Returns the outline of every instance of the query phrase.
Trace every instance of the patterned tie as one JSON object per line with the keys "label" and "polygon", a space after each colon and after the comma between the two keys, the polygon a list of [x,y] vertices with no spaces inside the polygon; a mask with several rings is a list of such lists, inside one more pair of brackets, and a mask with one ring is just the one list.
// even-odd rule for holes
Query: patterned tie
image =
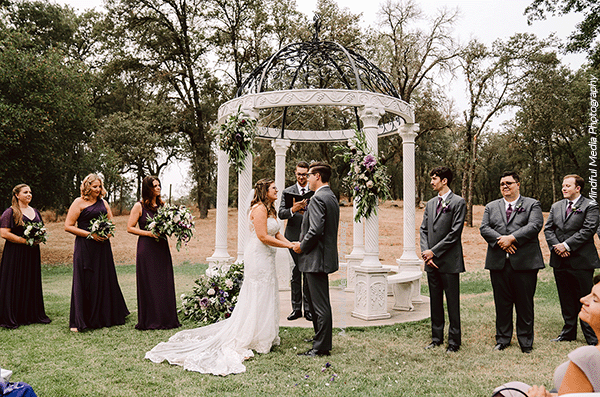
{"label": "patterned tie", "polygon": [[508,222],[513,211],[512,206],[509,202],[509,205],[506,211],[506,216],[507,222]]}
{"label": "patterned tie", "polygon": [[571,201],[569,201],[566,211],[566,217],[568,217],[572,211],[572,206],[573,202]]}
{"label": "patterned tie", "polygon": [[436,210],[436,215],[439,214],[442,208],[442,199],[440,196],[438,199],[438,202]]}

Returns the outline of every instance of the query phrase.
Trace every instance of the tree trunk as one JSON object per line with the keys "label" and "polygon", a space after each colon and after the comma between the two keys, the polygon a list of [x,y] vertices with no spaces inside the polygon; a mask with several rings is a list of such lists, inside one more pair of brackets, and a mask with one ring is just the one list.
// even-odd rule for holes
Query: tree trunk
{"label": "tree trunk", "polygon": [[477,135],[473,136],[472,148],[472,153],[468,170],[468,180],[467,203],[466,223],[468,227],[473,227],[473,203],[474,181],[475,169],[477,154]]}

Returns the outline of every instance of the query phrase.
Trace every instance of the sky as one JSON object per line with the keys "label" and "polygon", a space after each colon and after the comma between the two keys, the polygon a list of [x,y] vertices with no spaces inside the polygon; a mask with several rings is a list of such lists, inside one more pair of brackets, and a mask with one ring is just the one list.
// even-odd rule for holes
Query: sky
{"label": "sky", "polygon": [[[489,45],[498,38],[506,39],[515,33],[531,32],[542,38],[554,33],[560,39],[564,40],[574,31],[576,24],[582,20],[582,16],[576,14],[559,17],[551,17],[543,21],[535,21],[530,27],[523,13],[532,0],[417,0],[425,15],[433,16],[442,8],[459,9],[459,19],[455,26],[456,37],[463,44],[474,38]],[[362,13],[364,26],[374,26],[377,21],[377,13],[379,6],[384,0],[337,0],[339,8],[346,8],[355,14]],[[172,190],[175,197],[187,194],[187,169],[183,163],[169,167],[161,177],[163,188],[163,196],[168,195],[169,184],[173,184]],[[464,87],[459,79],[455,79],[447,86],[449,96],[455,99],[457,110],[462,111],[466,105],[466,99],[464,95]],[[81,11],[90,8],[102,7],[103,0],[53,0],[60,4],[68,4]],[[295,0],[300,11],[312,18],[318,0]],[[580,54],[561,56],[563,63],[574,69],[578,69],[585,60],[585,56]]]}

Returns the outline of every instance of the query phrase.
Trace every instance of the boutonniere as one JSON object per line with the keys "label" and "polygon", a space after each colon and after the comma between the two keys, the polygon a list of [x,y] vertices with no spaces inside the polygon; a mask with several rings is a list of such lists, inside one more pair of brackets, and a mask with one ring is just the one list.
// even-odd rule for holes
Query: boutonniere
{"label": "boutonniere", "polygon": [[518,204],[515,207],[515,209],[516,213],[520,213],[525,212],[525,209],[523,208],[523,204],[522,202]]}
{"label": "boutonniere", "polygon": [[583,212],[582,211],[580,207],[581,206],[573,205],[571,208],[572,213],[578,214]]}
{"label": "boutonniere", "polygon": [[442,201],[442,205],[441,212],[444,213],[445,213],[451,210],[450,203],[450,201],[448,200],[444,201]]}

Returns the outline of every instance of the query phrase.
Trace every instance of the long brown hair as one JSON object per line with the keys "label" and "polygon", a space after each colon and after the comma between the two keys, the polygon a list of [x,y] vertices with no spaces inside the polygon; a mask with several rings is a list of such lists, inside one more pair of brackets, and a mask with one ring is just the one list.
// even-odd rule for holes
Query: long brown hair
{"label": "long brown hair", "polygon": [[12,191],[12,202],[11,207],[13,210],[13,216],[14,222],[16,226],[20,226],[24,225],[23,218],[22,220],[23,214],[20,208],[19,201],[17,196],[24,187],[30,187],[26,184],[19,184],[14,187]]}
{"label": "long brown hair", "polygon": [[154,181],[160,182],[159,178],[155,176],[146,176],[142,182],[142,203],[143,207],[149,210],[153,211],[165,204],[159,194],[156,198],[156,207],[152,207],[152,202],[154,186],[153,185]]}
{"label": "long brown hair", "polygon": [[274,180],[269,178],[265,178],[256,182],[254,196],[251,202],[251,207],[258,203],[262,203],[266,207],[268,212],[268,216],[276,215],[276,211],[275,209],[274,202],[269,202],[267,195],[268,190],[270,185],[274,183]]}

